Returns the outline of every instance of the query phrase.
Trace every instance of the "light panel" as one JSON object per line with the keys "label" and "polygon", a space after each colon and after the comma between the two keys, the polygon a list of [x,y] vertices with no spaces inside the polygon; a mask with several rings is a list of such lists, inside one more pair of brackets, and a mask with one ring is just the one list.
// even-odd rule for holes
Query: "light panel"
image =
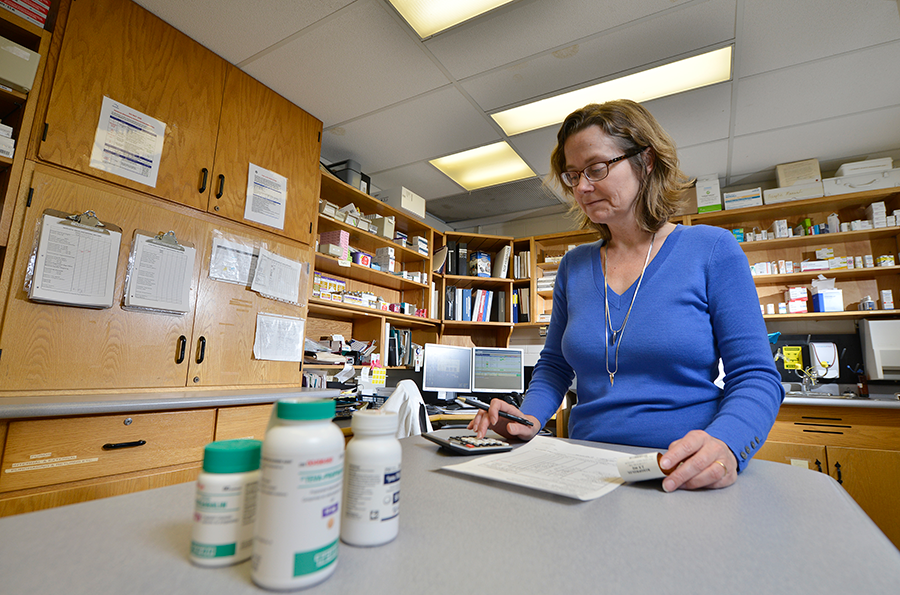
{"label": "light panel", "polygon": [[536,176],[535,174],[521,158],[504,140],[493,144],[473,149],[456,154],[432,160],[429,162],[465,189],[469,191]]}
{"label": "light panel", "polygon": [[724,48],[570,92],[493,114],[493,118],[509,136],[561,123],[568,114],[590,103],[598,103],[618,99],[630,99],[638,103],[726,81],[731,80],[732,45]]}
{"label": "light panel", "polygon": [[424,39],[448,28],[473,18],[508,3],[514,0],[388,0],[398,12],[413,28],[420,37]]}

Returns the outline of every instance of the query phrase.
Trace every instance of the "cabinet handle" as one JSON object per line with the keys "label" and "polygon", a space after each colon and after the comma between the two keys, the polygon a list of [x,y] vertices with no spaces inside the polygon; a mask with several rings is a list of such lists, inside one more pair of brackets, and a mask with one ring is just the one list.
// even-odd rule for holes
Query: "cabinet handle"
{"label": "cabinet handle", "polygon": [[202,177],[200,186],[199,191],[201,194],[205,192],[207,188],[208,175],[209,171],[208,168],[202,168],[201,173],[202,171]]}
{"label": "cabinet handle", "polygon": [[841,466],[839,462],[835,462],[835,467],[837,474],[837,480],[839,484],[842,484],[842,477]]}
{"label": "cabinet handle", "polygon": [[112,450],[142,446],[146,444],[146,440],[136,440],[138,441],[119,443],[108,443],[103,445],[102,448],[104,450]]}
{"label": "cabinet handle", "polygon": [[217,199],[223,197],[224,189],[225,177],[222,173],[218,177],[219,184],[217,193],[215,195]]}
{"label": "cabinet handle", "polygon": [[196,359],[196,363],[199,364],[203,362],[205,356],[206,338],[202,336],[198,340],[198,351]]}
{"label": "cabinet handle", "polygon": [[815,462],[818,472],[822,472],[822,468],[821,461],[819,461],[818,458]]}
{"label": "cabinet handle", "polygon": [[187,342],[186,336],[182,335],[178,339],[178,354],[175,363],[180,365],[184,361]]}

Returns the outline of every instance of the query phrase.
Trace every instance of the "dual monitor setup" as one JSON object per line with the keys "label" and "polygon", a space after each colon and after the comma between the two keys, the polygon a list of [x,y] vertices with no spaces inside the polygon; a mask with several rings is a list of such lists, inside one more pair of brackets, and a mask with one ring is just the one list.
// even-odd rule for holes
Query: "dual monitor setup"
{"label": "dual monitor setup", "polygon": [[484,393],[520,394],[524,392],[524,375],[523,350],[514,348],[480,347],[465,347],[428,343],[424,347],[424,360],[422,389],[426,391],[437,391],[439,401],[453,401],[457,396]]}

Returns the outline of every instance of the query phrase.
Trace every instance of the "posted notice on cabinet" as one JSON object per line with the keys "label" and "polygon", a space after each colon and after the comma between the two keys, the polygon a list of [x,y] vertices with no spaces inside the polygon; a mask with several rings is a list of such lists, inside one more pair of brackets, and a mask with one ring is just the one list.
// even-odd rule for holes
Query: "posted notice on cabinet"
{"label": "posted notice on cabinet", "polygon": [[285,208],[287,194],[287,178],[250,162],[249,166],[248,183],[244,219],[284,230]]}
{"label": "posted notice on cabinet", "polygon": [[90,166],[152,187],[156,187],[165,133],[166,124],[109,98],[103,97],[101,112],[92,150]]}

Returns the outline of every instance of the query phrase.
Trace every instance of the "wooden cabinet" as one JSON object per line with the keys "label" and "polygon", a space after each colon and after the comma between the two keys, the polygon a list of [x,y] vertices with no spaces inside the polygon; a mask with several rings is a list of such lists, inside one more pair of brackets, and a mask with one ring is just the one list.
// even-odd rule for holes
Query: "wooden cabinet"
{"label": "wooden cabinet", "polygon": [[15,151],[12,159],[0,155],[0,267],[2,267],[4,250],[7,245],[13,215],[15,199],[25,160],[26,153],[37,103],[36,99],[42,86],[44,69],[51,33],[6,10],[0,10],[0,36],[4,37],[40,54],[41,58],[31,91],[27,94],[0,86],[0,116],[3,124],[13,128],[12,137],[15,141]]}
{"label": "wooden cabinet", "polygon": [[203,461],[203,447],[213,440],[215,425],[215,409],[195,411],[96,416],[39,420],[10,421],[0,476],[0,492],[5,492],[76,481],[184,463]]}
{"label": "wooden cabinet", "polygon": [[[454,249],[461,251],[464,245],[467,252],[465,258],[459,257],[453,274],[440,275],[436,284],[441,303],[442,313],[441,343],[465,346],[508,346],[513,325],[511,321],[513,281],[510,272],[513,237],[448,232],[443,235],[444,244],[449,247],[448,258],[454,258]],[[479,252],[489,256],[491,264],[491,277],[481,277],[469,274],[468,266],[472,255]],[[492,310],[497,310],[496,316],[489,311],[488,320],[477,320],[479,297],[490,296]],[[507,258],[507,275],[494,277],[494,265],[497,259],[503,257]],[[499,308],[493,305],[494,300],[502,305],[505,312],[501,321]]]}
{"label": "wooden cabinet", "polygon": [[[310,244],[318,192],[318,168],[322,123],[285,99],[129,0],[72,2],[47,113],[45,133],[38,153],[41,159],[124,186]],[[152,187],[90,166],[104,96],[166,124],[157,184]],[[284,217],[283,227],[245,219],[251,163],[288,179],[284,204],[271,207],[258,201],[254,208],[277,219],[280,211]]]}
{"label": "wooden cabinet", "polygon": [[[44,138],[38,151],[41,159],[127,187],[139,190],[201,210],[207,210],[208,194],[199,192],[203,168],[213,168],[227,66],[224,60],[129,0],[71,1],[45,122]],[[152,187],[91,167],[90,161],[104,96],[165,123],[166,127],[156,186]]]}
{"label": "wooden cabinet", "polygon": [[[765,314],[766,321],[809,319],[852,319],[896,316],[898,311],[859,311],[857,307],[861,297],[868,295],[878,302],[881,290],[891,289],[896,297],[900,291],[900,266],[802,272],[754,276],[760,303],[765,306],[773,304],[777,313],[777,304],[784,301],[783,293],[790,286],[808,286],[821,273],[835,280],[835,288],[843,290],[844,312],[782,314]],[[824,223],[829,214],[837,213],[842,223],[866,218],[865,209],[874,202],[884,201],[889,214],[900,205],[900,193],[895,189],[870,191],[719,212],[685,216],[685,224],[709,224],[729,229],[743,228],[746,233],[752,230],[768,230],[776,220],[787,219],[789,225],[794,226],[805,218],[810,218],[813,224]],[[747,242],[741,244],[751,265],[759,262],[817,260],[816,249],[832,248],[835,257],[872,255],[876,259],[879,255],[888,254],[898,257],[900,227],[844,232]]]}
{"label": "wooden cabinet", "polygon": [[261,405],[251,405],[220,408],[217,415],[215,433],[215,440],[252,439],[263,440],[272,413],[273,405],[268,403]]}
{"label": "wooden cabinet", "polygon": [[[411,331],[413,343],[438,342],[439,325],[432,311],[432,290],[431,255],[393,241],[393,233],[389,238],[324,214],[318,214],[317,234],[345,235],[350,246],[374,258],[380,248],[393,248],[397,273],[401,270],[419,273],[422,280],[415,280],[346,261],[321,253],[315,255],[315,274],[344,284],[346,293],[370,293],[388,304],[406,302],[426,311],[429,317],[422,317],[346,303],[340,294],[324,294],[314,290],[310,303],[307,331],[308,338],[317,340],[322,336],[337,334],[363,341],[375,340],[382,365],[388,362],[388,338],[386,325]],[[435,242],[433,229],[414,217],[379,201],[323,171],[321,175],[321,199],[341,208],[352,205],[362,213],[394,218],[394,230],[411,238],[418,236],[428,239],[429,251]],[[316,364],[305,364],[303,368],[315,368]]]}
{"label": "wooden cabinet", "polygon": [[[299,363],[256,360],[252,354],[258,312],[303,317],[305,308],[261,297],[246,286],[212,280],[208,275],[212,238],[219,236],[266,249],[295,261],[309,263],[312,257],[308,246],[122,190],[88,178],[46,166],[38,166],[31,181],[31,205],[26,212],[12,276],[12,285],[0,336],[0,383],[5,391],[19,391],[239,385],[300,384]],[[47,207],[73,214],[93,209],[99,218],[120,226],[123,232],[112,308],[97,310],[30,302],[24,287],[36,223]],[[182,316],[123,310],[121,305],[133,234],[138,228],[152,232],[173,230],[180,243],[192,243],[196,249],[191,294],[192,311]],[[183,343],[187,357],[179,357]]]}
{"label": "wooden cabinet", "polygon": [[828,473],[839,482],[896,546],[900,547],[900,520],[896,513],[900,500],[900,410],[841,407],[783,405],[769,437],[757,454],[756,458],[789,464]]}

